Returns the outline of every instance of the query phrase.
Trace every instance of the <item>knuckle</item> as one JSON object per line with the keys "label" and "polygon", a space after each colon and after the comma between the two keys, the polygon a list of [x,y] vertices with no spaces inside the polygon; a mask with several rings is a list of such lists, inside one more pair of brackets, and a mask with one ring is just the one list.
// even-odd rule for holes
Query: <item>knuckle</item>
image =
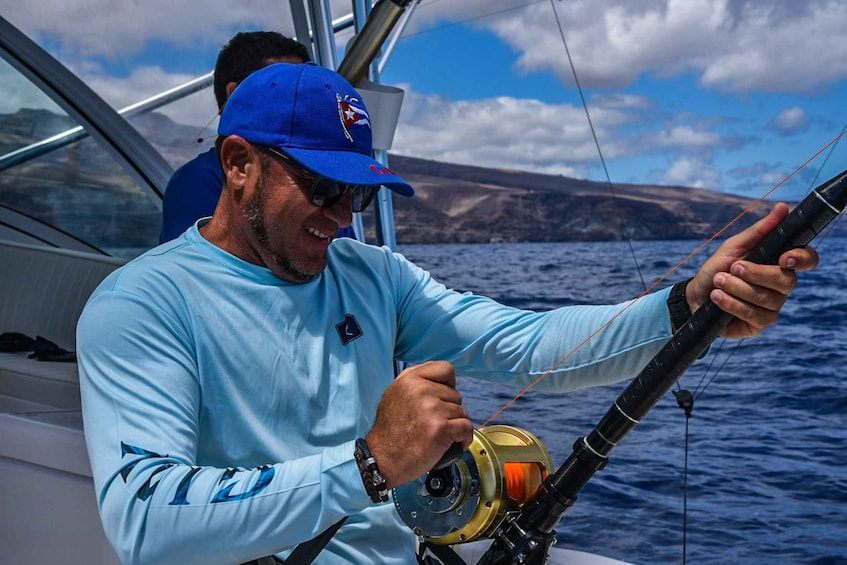
{"label": "knuckle", "polygon": [[746,321],[751,325],[755,325],[758,326],[757,321],[759,309],[752,305],[744,305],[741,318]]}
{"label": "knuckle", "polygon": [[779,282],[780,288],[787,292],[788,292],[794,289],[797,283],[797,275],[795,271],[789,271],[783,270]]}

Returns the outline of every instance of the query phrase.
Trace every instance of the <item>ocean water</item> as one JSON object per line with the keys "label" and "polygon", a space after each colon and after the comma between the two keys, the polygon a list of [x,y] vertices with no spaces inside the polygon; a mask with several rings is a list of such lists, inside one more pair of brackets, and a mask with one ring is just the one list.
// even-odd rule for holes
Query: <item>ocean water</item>
{"label": "ocean water", "polygon": [[[818,270],[804,274],[777,324],[752,340],[715,341],[708,356],[691,367],[678,383],[696,396],[688,433],[687,509],[684,513],[686,417],[669,391],[611,453],[608,466],[594,475],[557,528],[558,545],[641,564],[689,563],[696,564],[759,564],[764,563],[847,564],[847,346],[847,239],[821,237],[815,244],[823,259]],[[520,308],[545,309],[576,303],[618,302],[641,294],[642,286],[628,243],[587,243],[450,245],[403,245],[397,249],[451,288],[479,293]],[[523,427],[540,437],[558,466],[568,457],[574,441],[591,431],[627,383],[562,394],[530,392],[502,414],[496,422]],[[639,268],[648,286],[689,254],[698,242],[632,242]],[[494,386],[460,377],[459,386],[475,424],[480,425],[515,395],[518,389]],[[670,278],[671,283],[691,275],[706,256],[700,254]]]}

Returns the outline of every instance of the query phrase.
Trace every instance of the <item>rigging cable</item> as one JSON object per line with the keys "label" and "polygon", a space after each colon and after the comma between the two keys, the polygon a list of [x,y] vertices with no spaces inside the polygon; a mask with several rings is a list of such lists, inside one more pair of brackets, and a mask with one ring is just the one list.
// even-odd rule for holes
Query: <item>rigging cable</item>
{"label": "rigging cable", "polygon": [[[602,151],[599,142],[594,125],[589,112],[588,107],[567,43],[561,22],[555,6],[555,0],[550,0],[551,6],[562,42],[568,59],[569,64],[575,83],[599,157],[606,179],[608,185],[614,201],[618,204],[618,198],[613,184],[611,180],[607,165]],[[624,236],[628,244],[643,289],[647,288],[632,242],[630,235],[629,230],[622,214],[620,206],[616,204],[615,208],[618,212],[619,223]]]}
{"label": "rigging cable", "polygon": [[[566,40],[558,13],[552,0],[550,0],[560,36],[564,47],[575,83],[588,123],[610,191],[614,200],[618,202],[618,197],[611,179],[605,159],[601,149],[594,125],[589,112],[588,107]],[[414,33],[402,35],[402,40],[457,25],[460,25],[520,9],[543,2],[545,0],[532,0],[528,2],[459,21],[443,26],[439,26]],[[630,231],[618,205],[616,208],[619,222],[623,235],[626,240],[638,274],[642,289],[646,290],[647,286],[632,242]],[[421,3],[421,8],[427,7],[441,0],[433,0],[425,4]]]}
{"label": "rigging cable", "polygon": [[[528,6],[546,1],[547,0],[532,0],[523,4],[502,9],[478,16],[472,17],[462,20],[458,20],[445,25],[441,25],[431,28],[422,30],[415,33],[405,34],[401,38],[406,39],[420,35],[460,25],[498,15],[506,12],[518,10]],[[420,9],[428,7],[441,0],[433,0],[425,4],[421,3]]]}

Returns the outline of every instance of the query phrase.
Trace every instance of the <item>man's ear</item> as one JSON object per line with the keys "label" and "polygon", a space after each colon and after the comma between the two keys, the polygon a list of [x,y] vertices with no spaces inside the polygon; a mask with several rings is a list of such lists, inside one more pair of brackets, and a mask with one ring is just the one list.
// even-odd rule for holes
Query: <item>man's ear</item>
{"label": "man's ear", "polygon": [[235,187],[242,187],[249,172],[249,165],[258,158],[251,144],[239,136],[233,135],[226,138],[221,145],[220,158],[223,171],[229,185]]}
{"label": "man's ear", "polygon": [[226,99],[228,99],[239,83],[234,81],[231,81],[226,84],[225,90],[226,92]]}

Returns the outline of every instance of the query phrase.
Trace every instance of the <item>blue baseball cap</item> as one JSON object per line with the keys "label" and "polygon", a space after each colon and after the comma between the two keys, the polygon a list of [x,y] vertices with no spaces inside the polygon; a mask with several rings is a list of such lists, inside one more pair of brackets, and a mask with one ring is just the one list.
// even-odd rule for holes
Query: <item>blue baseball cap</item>
{"label": "blue baseball cap", "polygon": [[338,73],[312,63],[298,64],[276,63],[255,71],[239,84],[225,104],[219,121],[218,134],[222,136],[238,135],[250,142],[277,148],[297,161],[312,172],[343,184],[364,185],[383,185],[404,196],[413,196],[414,189],[395,173],[372,158],[372,135],[370,117],[359,93]]}

